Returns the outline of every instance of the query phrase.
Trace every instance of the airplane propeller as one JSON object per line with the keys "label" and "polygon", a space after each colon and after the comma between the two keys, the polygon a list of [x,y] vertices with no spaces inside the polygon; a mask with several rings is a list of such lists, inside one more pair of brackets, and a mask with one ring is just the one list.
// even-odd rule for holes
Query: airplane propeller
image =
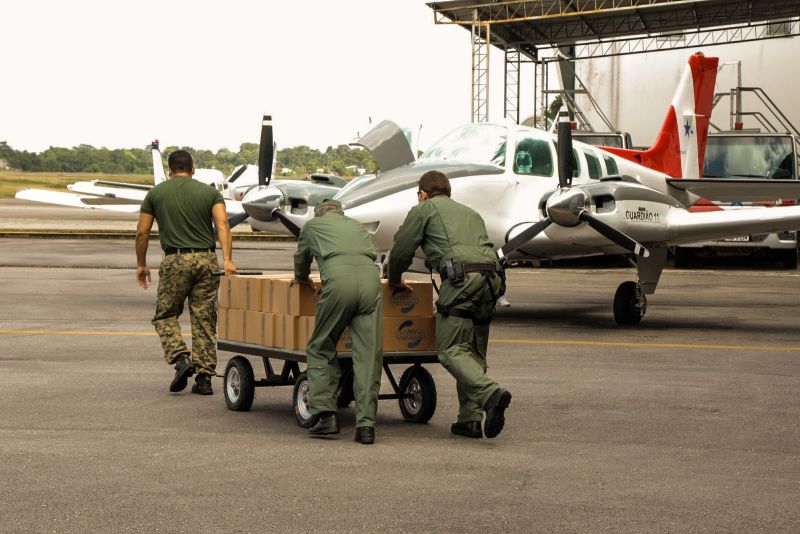
{"label": "airplane propeller", "polygon": [[558,134],[558,167],[559,189],[548,198],[545,208],[546,217],[520,233],[498,250],[498,257],[502,260],[554,223],[563,227],[575,227],[584,222],[606,238],[637,256],[648,257],[649,251],[629,236],[601,221],[589,212],[590,202],[589,196],[582,190],[571,188],[574,164],[571,125],[566,109],[559,111]]}
{"label": "airplane propeller", "polygon": [[272,171],[274,155],[274,151],[272,125],[272,119],[271,115],[263,115],[258,161],[259,167],[259,186],[266,186],[270,183]]}
{"label": "airplane propeller", "polygon": [[272,212],[273,218],[277,218],[295,237],[299,237],[301,228],[298,226],[282,212],[279,208],[275,208]]}

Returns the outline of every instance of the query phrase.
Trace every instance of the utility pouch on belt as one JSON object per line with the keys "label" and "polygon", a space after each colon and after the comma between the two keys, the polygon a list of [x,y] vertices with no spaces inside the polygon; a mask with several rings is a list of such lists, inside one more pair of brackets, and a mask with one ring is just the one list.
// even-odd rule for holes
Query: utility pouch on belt
{"label": "utility pouch on belt", "polygon": [[455,263],[451,257],[445,261],[447,279],[453,287],[459,287],[464,284],[466,276],[463,263]]}

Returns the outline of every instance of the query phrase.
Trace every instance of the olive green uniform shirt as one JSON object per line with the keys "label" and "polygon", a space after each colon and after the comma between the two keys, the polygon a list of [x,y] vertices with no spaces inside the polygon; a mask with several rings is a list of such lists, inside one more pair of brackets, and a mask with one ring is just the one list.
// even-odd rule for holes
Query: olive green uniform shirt
{"label": "olive green uniform shirt", "polygon": [[215,248],[215,238],[212,223],[212,209],[215,204],[224,203],[224,199],[216,189],[191,178],[178,176],[169,179],[155,186],[147,193],[140,207],[141,212],[153,215],[158,223],[159,237],[162,249]]}

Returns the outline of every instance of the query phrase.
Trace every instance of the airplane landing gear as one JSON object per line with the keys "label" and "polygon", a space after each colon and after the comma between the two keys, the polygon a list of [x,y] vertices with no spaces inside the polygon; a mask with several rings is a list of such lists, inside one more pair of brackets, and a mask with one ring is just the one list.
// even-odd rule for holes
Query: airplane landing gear
{"label": "airplane landing gear", "polygon": [[631,281],[626,281],[617,288],[613,303],[614,317],[617,323],[621,325],[634,325],[639,324],[646,311],[647,305],[647,299],[641,287],[638,283]]}

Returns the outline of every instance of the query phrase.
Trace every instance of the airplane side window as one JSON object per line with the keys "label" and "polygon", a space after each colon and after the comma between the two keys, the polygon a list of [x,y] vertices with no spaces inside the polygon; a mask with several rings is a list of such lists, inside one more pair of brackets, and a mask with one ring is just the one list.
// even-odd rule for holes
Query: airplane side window
{"label": "airplane side window", "polygon": [[598,158],[594,155],[584,151],[584,155],[586,159],[590,179],[596,180],[600,178],[602,174],[602,172]]}
{"label": "airplane side window", "polygon": [[613,158],[605,154],[603,157],[606,167],[607,175],[615,175],[619,174],[619,171],[615,161]]}
{"label": "airplane side window", "polygon": [[[580,161],[577,150],[573,148],[572,154],[573,172],[573,178],[579,177],[581,173]],[[553,140],[553,144],[555,148],[556,154],[558,154],[558,142]]]}
{"label": "airplane side window", "polygon": [[552,155],[549,144],[543,140],[530,138],[519,141],[517,145],[514,161],[514,173],[524,175],[536,175],[549,177],[553,175],[553,162]]}

